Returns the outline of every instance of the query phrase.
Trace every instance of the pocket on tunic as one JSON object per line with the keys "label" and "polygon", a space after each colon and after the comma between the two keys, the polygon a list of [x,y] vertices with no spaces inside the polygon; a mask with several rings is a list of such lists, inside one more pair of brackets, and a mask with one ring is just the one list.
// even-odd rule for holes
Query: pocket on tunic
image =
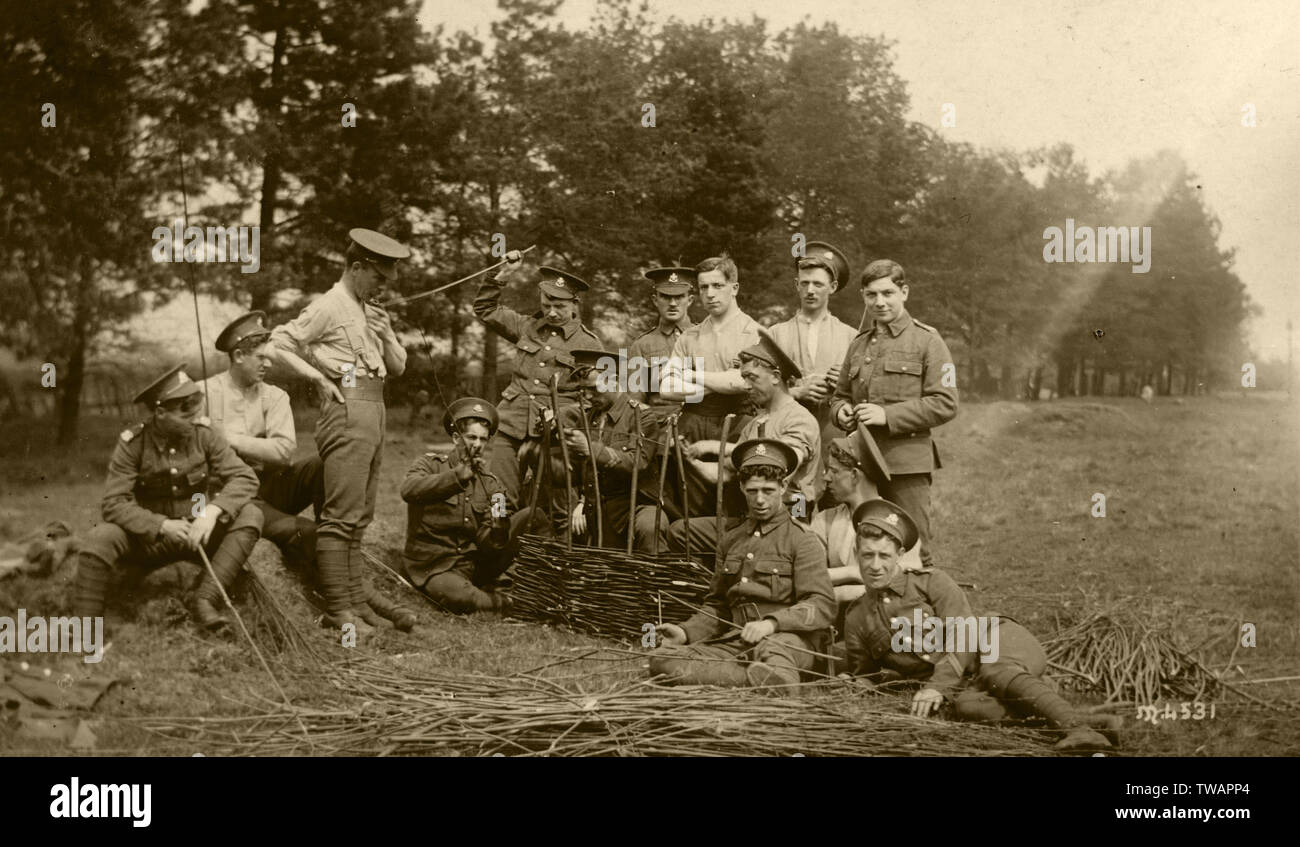
{"label": "pocket on tunic", "polygon": [[793,586],[793,564],[787,559],[773,557],[757,559],[753,566],[755,578],[768,586],[773,601],[780,602],[792,600]]}
{"label": "pocket on tunic", "polygon": [[922,396],[923,363],[919,361],[898,360],[885,362],[882,369],[884,373],[884,389],[882,400],[887,403],[918,399]]}

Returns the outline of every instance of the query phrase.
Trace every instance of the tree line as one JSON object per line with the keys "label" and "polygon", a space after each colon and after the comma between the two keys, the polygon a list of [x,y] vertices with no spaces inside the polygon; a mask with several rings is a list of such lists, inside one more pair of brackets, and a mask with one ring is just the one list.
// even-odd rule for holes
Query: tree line
{"label": "tree line", "polygon": [[[487,36],[420,28],[415,3],[398,0],[78,0],[36,5],[0,1],[0,319],[5,347],[59,366],[59,438],[75,438],[84,374],[101,338],[154,298],[188,296],[189,286],[286,317],[302,304],[283,301],[284,291],[318,292],[335,282],[344,233],[354,225],[381,229],[418,251],[391,294],[418,292],[493,263],[494,235],[512,248],[538,244],[530,259],[564,263],[593,284],[585,318],[632,331],[651,316],[642,269],[729,252],[740,265],[742,306],[764,323],[793,311],[792,236],[828,240],[844,248],[857,270],[874,258],[893,258],[907,268],[913,314],[940,329],[953,351],[966,396],[1031,397],[1138,390],[1145,383],[1165,394],[1227,383],[1241,373],[1243,322],[1253,309],[1190,168],[1173,151],[1131,162],[1119,172],[1091,175],[1068,144],[1024,151],[976,149],[906,117],[910,101],[887,40],[805,22],[774,32],[763,19],[654,22],[635,0],[603,0],[585,28],[568,28],[556,18],[561,0],[497,0],[502,14]],[[470,336],[472,284],[404,307],[401,320],[450,345],[434,357],[440,384],[495,395],[502,351],[491,333]],[[246,275],[232,264],[160,265],[151,258],[153,228],[172,224],[187,203],[193,225],[260,225],[260,270]],[[1092,226],[1151,226],[1153,262],[1143,275],[1124,264],[1047,263],[1042,233],[1068,219]],[[856,326],[862,314],[855,280],[832,301],[835,314]],[[430,370],[416,365],[398,390],[417,391]]]}

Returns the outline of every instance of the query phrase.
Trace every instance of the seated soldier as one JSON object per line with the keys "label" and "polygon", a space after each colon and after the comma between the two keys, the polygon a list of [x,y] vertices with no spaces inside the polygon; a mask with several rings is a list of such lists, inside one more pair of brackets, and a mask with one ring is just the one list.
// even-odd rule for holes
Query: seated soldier
{"label": "seated soldier", "polygon": [[519,510],[507,518],[506,492],[499,479],[488,472],[486,458],[490,453],[490,440],[497,431],[498,410],[486,400],[472,396],[451,402],[444,416],[444,427],[453,440],[452,454],[425,453],[407,472],[399,492],[408,505],[407,534],[403,565],[408,580],[451,612],[495,611],[508,614],[511,602],[507,593],[496,588],[496,582],[510,564],[514,536],[527,519],[528,509]]}
{"label": "seated soldier", "polygon": [[122,432],[111,457],[102,505],[103,522],[86,534],[79,557],[75,581],[74,615],[95,618],[103,615],[109,572],[120,564],[129,563],[154,568],[179,560],[203,562],[201,551],[210,553],[211,574],[206,566],[190,605],[197,625],[213,631],[228,625],[218,610],[223,607],[221,592],[233,583],[258,539],[264,518],[251,502],[258,492],[257,476],[198,412],[202,404],[199,388],[178,364],[138,394],[134,400],[152,410],[151,418]]}
{"label": "seated soldier", "polygon": [[947,697],[954,719],[995,722],[1011,716],[1042,718],[1064,733],[1055,748],[1064,751],[1111,747],[1111,742],[1091,726],[1100,728],[1114,739],[1121,719],[1109,716],[1089,716],[1079,713],[1041,678],[1048,662],[1042,646],[1024,627],[1007,617],[987,619],[991,632],[982,651],[977,638],[960,638],[929,653],[930,637],[903,635],[916,619],[939,618],[945,626],[941,642],[952,639],[951,633],[964,621],[975,621],[965,594],[947,574],[931,566],[912,573],[901,568],[901,552],[917,544],[919,533],[913,519],[898,506],[881,498],[860,504],[852,516],[859,531],[856,552],[866,591],[847,611],[845,625],[849,672],[862,675],[884,670],[898,676],[925,681],[913,699],[912,714],[923,717],[936,713]]}
{"label": "seated soldier", "polygon": [[798,468],[800,457],[791,446],[773,439],[753,439],[737,445],[730,458],[738,471],[749,514],[740,526],[724,535],[719,547],[719,563],[701,610],[681,625],[663,624],[663,646],[651,654],[650,673],[666,675],[668,684],[712,684],[728,686],[785,687],[798,685],[801,671],[812,668],[834,614],[834,597],[825,565],[825,550],[808,527],[792,519],[783,501],[788,477]]}
{"label": "seated soldier", "polygon": [[[603,544],[607,547],[622,547],[628,531],[633,469],[637,472],[637,509],[632,524],[634,548],[648,554],[667,547],[668,514],[655,508],[656,480],[651,464],[661,424],[650,409],[619,388],[616,355],[599,349],[576,348],[572,352],[576,364],[570,384],[576,386],[580,406],[568,407],[561,413],[578,501],[571,510],[571,528],[575,536],[585,536],[585,543],[595,546],[596,493],[591,470],[592,447],[588,441],[588,432],[595,443],[595,461],[600,471],[599,478]],[[563,461],[559,448],[552,448],[552,461]],[[552,502],[562,502],[564,494],[557,491]],[[563,482],[562,467],[552,478]],[[656,513],[659,521],[659,538],[655,539]]]}
{"label": "seated soldier", "polygon": [[[828,452],[824,477],[828,491],[838,505],[814,515],[811,527],[827,548],[829,573],[840,608],[840,620],[847,605],[862,595],[865,590],[855,554],[857,533],[852,514],[858,506],[879,496],[873,477],[878,473],[876,456],[862,438],[871,436],[862,427],[857,435],[847,438],[833,438]],[[902,554],[902,567],[906,570],[918,570],[921,566],[918,547],[913,547]]]}

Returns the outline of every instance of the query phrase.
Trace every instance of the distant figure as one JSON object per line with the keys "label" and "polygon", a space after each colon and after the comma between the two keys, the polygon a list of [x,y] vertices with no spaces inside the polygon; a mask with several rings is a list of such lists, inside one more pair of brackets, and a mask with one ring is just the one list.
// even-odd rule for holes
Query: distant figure
{"label": "distant figure", "polygon": [[1148,384],[1141,389],[1141,399],[1148,404],[1152,402],[1154,395],[1154,388]]}

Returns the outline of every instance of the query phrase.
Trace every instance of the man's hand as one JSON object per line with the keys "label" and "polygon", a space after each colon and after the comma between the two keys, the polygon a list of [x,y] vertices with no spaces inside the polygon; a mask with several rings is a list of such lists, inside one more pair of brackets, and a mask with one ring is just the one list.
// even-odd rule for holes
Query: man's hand
{"label": "man's hand", "polygon": [[880,405],[862,402],[853,407],[853,413],[858,422],[868,426],[875,425],[885,425],[887,422],[885,411]]}
{"label": "man's hand", "polygon": [[393,331],[389,314],[383,308],[366,308],[365,313],[368,328],[382,341],[387,341],[395,338]]}
{"label": "man's hand", "polygon": [[505,259],[508,265],[518,265],[522,260],[522,255],[521,251],[515,250],[511,250],[506,254]]}
{"label": "man's hand", "polygon": [[839,428],[846,431],[854,429],[855,415],[853,408],[846,404],[841,406],[836,415],[836,423]]}
{"label": "man's hand", "polygon": [[685,630],[676,624],[666,623],[658,625],[656,630],[659,635],[659,647],[681,646],[687,644],[688,639]]}
{"label": "man's hand", "polygon": [[344,403],[345,399],[338,385],[333,381],[327,378],[322,375],[318,381],[318,386],[325,396],[332,396],[338,403]]}
{"label": "man's hand", "polygon": [[585,458],[589,455],[591,448],[584,432],[571,428],[566,431],[565,438],[569,449],[575,451],[580,457]]}
{"label": "man's hand", "polygon": [[471,462],[462,462],[455,467],[454,471],[455,477],[460,485],[463,487],[471,481],[475,472],[475,468]]}
{"label": "man's hand", "polygon": [[188,541],[191,546],[197,549],[206,545],[222,511],[219,507],[207,503],[203,510],[203,514],[192,521],[188,528]]}
{"label": "man's hand", "polygon": [[741,633],[741,639],[750,644],[755,644],[776,631],[776,625],[771,619],[764,619],[763,620],[750,622],[745,625]]}
{"label": "man's hand", "polygon": [[823,402],[829,395],[829,390],[823,379],[819,379],[817,374],[810,376],[809,382],[791,391],[797,400],[819,403]]}
{"label": "man's hand", "polygon": [[585,534],[587,526],[584,504],[580,502],[575,509],[571,517],[571,528],[573,533],[579,535]]}
{"label": "man's hand", "polygon": [[943,701],[942,694],[937,690],[929,687],[920,689],[914,696],[911,711],[913,715],[920,717],[927,717],[934,713],[936,714]]}
{"label": "man's hand", "polygon": [[826,374],[825,383],[829,390],[833,390],[837,384],[839,379],[841,365],[836,364],[829,368]]}
{"label": "man's hand", "polygon": [[190,526],[188,521],[181,519],[167,519],[163,523],[159,533],[162,538],[171,541],[182,544],[189,544],[189,534]]}

